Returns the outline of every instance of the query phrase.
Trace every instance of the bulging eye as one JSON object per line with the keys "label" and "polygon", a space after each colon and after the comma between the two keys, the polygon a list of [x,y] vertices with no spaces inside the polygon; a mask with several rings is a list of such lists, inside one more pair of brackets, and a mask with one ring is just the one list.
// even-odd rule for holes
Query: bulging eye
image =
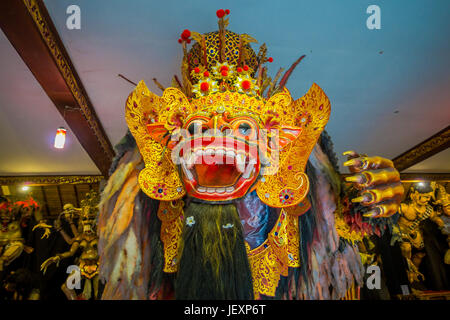
{"label": "bulging eye", "polygon": [[191,136],[203,133],[208,129],[202,121],[195,121],[191,123],[187,128],[188,131]]}
{"label": "bulging eye", "polygon": [[240,134],[244,136],[248,136],[250,135],[252,131],[252,127],[248,123],[244,122],[240,124],[239,125],[238,129]]}
{"label": "bulging eye", "polygon": [[195,135],[202,132],[201,130],[202,128],[202,123],[198,122],[193,122],[188,126],[188,130],[191,135]]}
{"label": "bulging eye", "polygon": [[196,123],[193,123],[189,125],[188,130],[191,135],[194,135],[195,131],[195,129]]}
{"label": "bulging eye", "polygon": [[232,123],[231,126],[233,128],[233,132],[235,136],[243,138],[247,140],[253,140],[257,138],[257,126],[252,120],[242,119],[238,119]]}

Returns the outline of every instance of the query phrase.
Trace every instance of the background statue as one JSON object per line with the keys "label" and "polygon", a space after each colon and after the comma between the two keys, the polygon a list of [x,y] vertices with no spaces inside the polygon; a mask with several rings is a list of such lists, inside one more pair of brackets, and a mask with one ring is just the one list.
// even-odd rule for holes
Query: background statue
{"label": "background statue", "polygon": [[[447,241],[449,248],[450,248],[450,195],[442,184],[436,184],[436,210],[441,213],[441,218],[444,223],[444,227],[442,229],[443,234],[447,235]],[[450,265],[450,249],[448,249],[447,250],[444,259],[445,264]]]}
{"label": "background statue", "polygon": [[[402,253],[406,260],[408,265],[408,276],[410,283],[417,287],[419,283],[424,281],[425,277],[423,273],[419,271],[423,260],[428,252],[433,256],[429,258],[435,260],[434,255],[436,250],[430,247],[438,245],[433,231],[427,231],[431,228],[436,227],[441,232],[445,232],[445,223],[442,218],[441,213],[434,208],[435,192],[436,183],[419,182],[412,185],[405,202],[401,203],[399,212],[400,216],[398,221],[399,231],[401,238],[401,245]],[[433,262],[435,266],[441,262],[439,260],[437,263]],[[429,226],[431,221],[434,226]],[[438,273],[436,270],[431,273]],[[440,260],[444,259],[443,255]]]}
{"label": "background statue", "polygon": [[31,253],[34,249],[26,245],[23,233],[23,229],[27,227],[30,220],[33,218],[40,223],[33,228],[34,231],[37,226],[43,227],[45,231],[42,237],[48,237],[50,230],[48,229],[52,226],[47,225],[41,215],[39,206],[31,197],[24,201],[18,201],[11,203],[8,201],[3,201],[0,205],[0,271],[1,271],[19,257],[23,251]]}
{"label": "background statue", "polygon": [[[71,204],[64,205],[64,210],[55,222],[55,229],[59,231],[70,247],[69,251],[57,255],[49,258],[42,263],[41,270],[45,273],[48,267],[55,262],[58,267],[60,260],[78,255],[76,262],[80,272],[81,278],[84,282],[83,292],[78,296],[75,290],[67,287],[67,280],[61,287],[69,300],[81,299],[88,300],[92,298],[97,299],[99,294],[98,257],[97,244],[98,246],[97,225],[98,203],[99,200],[97,192],[91,191],[81,203],[81,208],[76,208]],[[61,227],[61,218],[65,218],[71,226],[74,235],[72,239]],[[74,229],[74,219],[78,218],[78,228]],[[74,269],[68,278],[71,278],[77,270]]]}

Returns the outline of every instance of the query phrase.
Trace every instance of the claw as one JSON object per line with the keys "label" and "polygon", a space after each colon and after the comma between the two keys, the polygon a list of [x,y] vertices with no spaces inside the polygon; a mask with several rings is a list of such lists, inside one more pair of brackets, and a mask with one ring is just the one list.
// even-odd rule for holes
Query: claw
{"label": "claw", "polygon": [[388,168],[390,169],[382,169],[371,171],[364,171],[360,174],[364,177],[364,180],[367,185],[367,186],[371,186],[389,183],[399,182],[400,180],[400,176],[398,172],[398,171],[393,168]]}
{"label": "claw", "polygon": [[364,217],[372,218],[376,218],[380,216],[380,210],[377,209],[379,208],[374,208],[374,209],[367,212],[368,213],[363,214]]}
{"label": "claw", "polygon": [[398,209],[398,204],[394,202],[393,203],[389,203],[377,205],[376,207],[367,213],[369,214],[378,213],[374,216],[369,216],[373,218],[385,217],[389,217],[396,213]]}
{"label": "claw", "polygon": [[362,196],[359,197],[351,199],[351,202],[355,203],[358,202],[362,202],[364,201],[364,197]]}
{"label": "claw", "polygon": [[344,157],[345,155],[349,157],[359,157],[359,154],[356,152],[352,150],[347,151],[343,152]]}
{"label": "claw", "polygon": [[394,166],[393,162],[390,160],[382,157],[376,156],[372,157],[367,157],[366,160],[368,163],[368,168],[374,169],[393,168]]}
{"label": "claw", "polygon": [[357,158],[354,158],[350,159],[342,164],[345,166],[349,166],[360,167],[357,169],[370,169],[375,170],[373,169],[393,168],[394,166],[392,161],[391,160],[376,156],[372,157],[361,156]]}
{"label": "claw", "polygon": [[48,230],[47,228],[46,230],[41,238],[41,239],[48,238],[49,238],[50,232],[49,228]]}
{"label": "claw", "polygon": [[364,179],[365,180],[363,176],[359,175],[352,175],[354,176],[349,176],[345,178],[345,181],[353,183],[357,183],[360,184],[364,183]]}
{"label": "claw", "polygon": [[353,159],[349,160],[343,163],[344,166],[358,166],[362,164],[362,162],[358,159]]}
{"label": "claw", "polygon": [[[385,201],[389,201],[395,198],[398,198],[402,196],[404,191],[403,186],[400,184],[392,187],[388,187],[383,189],[373,189],[364,191],[362,195],[366,197],[365,204],[368,205]],[[396,204],[385,204],[381,209],[384,211],[391,211],[394,205],[396,210],[398,205]]]}
{"label": "claw", "polygon": [[371,197],[370,194],[366,194],[368,193],[364,194],[358,197],[352,199],[351,202],[355,203],[357,202],[361,202],[361,203],[365,202],[369,202],[371,201]]}

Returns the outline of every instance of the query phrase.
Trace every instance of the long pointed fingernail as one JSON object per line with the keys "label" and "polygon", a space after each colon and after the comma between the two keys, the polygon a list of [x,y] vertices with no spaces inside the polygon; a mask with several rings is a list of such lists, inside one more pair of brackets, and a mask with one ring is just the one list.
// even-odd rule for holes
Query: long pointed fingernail
{"label": "long pointed fingernail", "polygon": [[345,155],[349,155],[350,153],[350,155],[356,153],[352,150],[348,150],[350,151],[346,151],[341,154]]}
{"label": "long pointed fingernail", "polygon": [[365,197],[364,196],[361,196],[351,199],[351,202],[355,203],[357,202],[361,202],[365,201]]}
{"label": "long pointed fingernail", "polygon": [[355,166],[359,164],[360,162],[360,161],[356,159],[352,159],[350,160],[349,160],[343,163],[344,166]]}
{"label": "long pointed fingernail", "polygon": [[379,215],[379,212],[376,210],[372,210],[362,215],[365,217],[373,218]]}
{"label": "long pointed fingernail", "polygon": [[353,175],[355,176],[351,176],[345,177],[345,181],[350,182],[354,182],[359,183],[363,182],[361,180],[361,176],[357,175]]}

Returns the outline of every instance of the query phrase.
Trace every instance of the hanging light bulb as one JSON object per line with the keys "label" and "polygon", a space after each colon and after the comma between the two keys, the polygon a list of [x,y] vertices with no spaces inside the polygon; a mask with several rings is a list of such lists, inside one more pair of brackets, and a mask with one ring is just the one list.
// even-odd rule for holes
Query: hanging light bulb
{"label": "hanging light bulb", "polygon": [[66,135],[66,129],[63,127],[59,127],[57,130],[54,143],[54,147],[60,149],[64,148]]}

